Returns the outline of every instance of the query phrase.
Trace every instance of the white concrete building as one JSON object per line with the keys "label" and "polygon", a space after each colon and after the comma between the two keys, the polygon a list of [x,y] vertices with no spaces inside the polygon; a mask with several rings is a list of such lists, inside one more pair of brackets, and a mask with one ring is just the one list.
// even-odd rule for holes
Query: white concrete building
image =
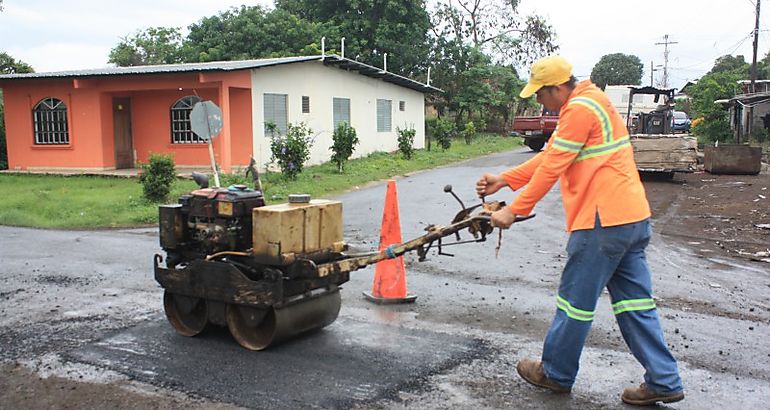
{"label": "white concrete building", "polygon": [[361,157],[377,151],[391,152],[398,149],[397,129],[414,128],[416,132],[414,144],[415,149],[425,148],[425,115],[424,92],[439,90],[371,66],[334,56],[328,56],[322,61],[318,58],[312,60],[271,66],[252,70],[252,85],[253,139],[254,155],[262,165],[270,161],[270,136],[265,127],[267,121],[274,123],[280,131],[285,131],[287,122],[294,124],[305,123],[313,130],[314,141],[308,164],[319,164],[327,161],[331,158],[332,135],[338,122],[346,121],[356,130],[359,142],[352,157]]}

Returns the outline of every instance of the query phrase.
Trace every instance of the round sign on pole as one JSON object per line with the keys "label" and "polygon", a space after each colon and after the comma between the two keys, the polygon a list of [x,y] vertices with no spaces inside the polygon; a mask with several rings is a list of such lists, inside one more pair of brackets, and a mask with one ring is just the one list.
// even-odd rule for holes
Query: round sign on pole
{"label": "round sign on pole", "polygon": [[205,141],[212,139],[217,136],[222,129],[222,111],[217,105],[210,101],[202,101],[195,104],[190,114],[191,130],[200,138]]}

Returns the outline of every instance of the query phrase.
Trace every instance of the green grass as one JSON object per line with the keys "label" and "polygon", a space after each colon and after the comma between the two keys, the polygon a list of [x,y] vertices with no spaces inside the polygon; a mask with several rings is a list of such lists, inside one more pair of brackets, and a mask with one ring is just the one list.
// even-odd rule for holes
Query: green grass
{"label": "green grass", "polygon": [[[0,225],[73,229],[111,228],[153,225],[157,223],[157,203],[149,202],[142,197],[142,188],[136,178],[97,177],[93,176],[63,176],[16,174],[0,174],[0,185],[5,193],[0,200]],[[270,203],[284,202],[290,193],[307,193],[316,198],[329,197],[369,182],[381,180],[419,170],[427,169],[483,155],[515,148],[521,144],[520,139],[481,134],[470,146],[460,140],[454,140],[451,149],[444,151],[435,148],[431,151],[417,150],[411,160],[404,160],[399,153],[376,153],[364,158],[348,161],[344,173],[337,173],[336,165],[329,163],[305,168],[295,181],[288,181],[279,173],[262,174],[262,179],[266,201]],[[174,184],[168,202],[175,202],[177,197],[196,188],[194,182],[180,178]],[[222,175],[222,185],[247,181],[242,175]]]}

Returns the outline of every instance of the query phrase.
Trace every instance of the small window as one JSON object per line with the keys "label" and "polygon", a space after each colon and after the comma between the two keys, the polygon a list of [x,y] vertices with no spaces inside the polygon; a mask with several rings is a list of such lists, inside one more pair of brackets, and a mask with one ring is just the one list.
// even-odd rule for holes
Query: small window
{"label": "small window", "polygon": [[60,100],[55,98],[47,98],[42,100],[35,106],[33,111],[34,133],[34,143],[37,145],[64,145],[69,144],[68,130],[67,111],[66,105]]}
{"label": "small window", "polygon": [[302,113],[309,113],[310,111],[310,97],[308,96],[302,96]]}
{"label": "small window", "polygon": [[270,94],[266,93],[263,97],[264,109],[265,135],[269,136],[269,131],[266,125],[270,123],[274,124],[279,135],[285,135],[287,131],[287,94]]}
{"label": "small window", "polygon": [[192,131],[190,119],[190,114],[195,104],[202,100],[197,96],[185,96],[176,101],[170,110],[171,122],[171,140],[172,144],[192,144],[205,143],[205,141]]}
{"label": "small window", "polygon": [[404,110],[405,112],[405,101],[399,101],[399,111],[403,112]]}
{"label": "small window", "polygon": [[335,131],[339,123],[344,122],[350,125],[350,99],[346,98],[333,98],[333,127]]}
{"label": "small window", "polygon": [[377,99],[377,132],[390,132],[392,129],[391,120],[392,100]]}

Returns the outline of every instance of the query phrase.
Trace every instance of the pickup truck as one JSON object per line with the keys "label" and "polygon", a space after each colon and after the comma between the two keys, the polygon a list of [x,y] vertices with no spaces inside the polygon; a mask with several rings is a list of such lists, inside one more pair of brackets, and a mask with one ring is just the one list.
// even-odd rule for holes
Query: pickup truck
{"label": "pickup truck", "polygon": [[512,128],[512,135],[524,138],[524,143],[531,149],[536,152],[541,150],[549,139],[556,127],[558,120],[558,112],[553,112],[543,109],[541,116],[520,116],[514,118]]}

